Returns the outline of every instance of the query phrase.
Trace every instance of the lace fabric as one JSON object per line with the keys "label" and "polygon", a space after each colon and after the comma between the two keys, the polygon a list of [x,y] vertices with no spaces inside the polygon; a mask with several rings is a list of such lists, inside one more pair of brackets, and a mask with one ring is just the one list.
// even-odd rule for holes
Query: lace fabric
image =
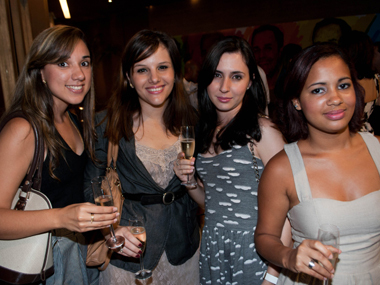
{"label": "lace fabric", "polygon": [[177,158],[178,153],[181,151],[180,140],[177,140],[173,145],[163,150],[159,150],[145,146],[140,144],[136,141],[135,145],[136,149],[136,154],[143,164],[153,179],[161,188],[165,189],[175,174],[173,169],[173,165]]}

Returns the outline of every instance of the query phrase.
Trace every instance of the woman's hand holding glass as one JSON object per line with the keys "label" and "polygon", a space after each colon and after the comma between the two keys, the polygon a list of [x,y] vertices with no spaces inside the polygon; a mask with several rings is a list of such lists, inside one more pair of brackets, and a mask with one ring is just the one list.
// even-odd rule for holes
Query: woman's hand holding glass
{"label": "woman's hand holding glass", "polygon": [[131,233],[130,228],[129,226],[118,226],[115,230],[115,234],[118,235],[123,236],[125,240],[124,245],[121,249],[122,250],[115,250],[118,254],[123,255],[128,257],[139,258],[142,253],[141,249],[142,245],[140,241]]}
{"label": "woman's hand holding glass", "polygon": [[80,204],[74,204],[58,209],[57,208],[58,212],[57,216],[59,220],[59,224],[56,228],[65,228],[72,231],[79,232],[83,232],[95,230],[104,228],[108,228],[112,224],[116,222],[119,215],[117,207],[110,206],[108,207],[99,207],[93,204],[89,203],[82,203]]}
{"label": "woman's hand holding glass", "polygon": [[197,184],[195,180],[194,174],[195,172],[195,158],[193,157],[190,159],[185,159],[185,155],[184,152],[182,152],[178,154],[177,159],[174,163],[174,171],[177,176],[181,181],[183,183],[187,183],[188,181],[191,183],[196,183],[189,187],[191,188],[195,188]]}
{"label": "woman's hand holding glass", "polygon": [[328,279],[332,279],[335,271],[333,266],[330,261],[333,257],[334,254],[339,254],[341,251],[338,249],[331,246],[324,245],[320,241],[316,240],[304,240],[297,248],[289,250],[288,259],[287,257],[286,267],[294,272],[303,272],[309,275],[321,280]]}

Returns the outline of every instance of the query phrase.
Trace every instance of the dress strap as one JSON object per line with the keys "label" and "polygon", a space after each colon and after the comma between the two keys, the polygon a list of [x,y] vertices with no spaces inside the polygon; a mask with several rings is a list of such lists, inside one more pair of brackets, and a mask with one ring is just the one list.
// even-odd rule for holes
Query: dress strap
{"label": "dress strap", "polygon": [[297,195],[300,202],[308,200],[312,200],[311,190],[302,157],[298,147],[297,142],[285,145],[284,148],[290,162],[294,179]]}
{"label": "dress strap", "polygon": [[359,132],[363,139],[366,144],[372,158],[373,159],[380,174],[380,144],[378,140],[373,134],[366,132]]}

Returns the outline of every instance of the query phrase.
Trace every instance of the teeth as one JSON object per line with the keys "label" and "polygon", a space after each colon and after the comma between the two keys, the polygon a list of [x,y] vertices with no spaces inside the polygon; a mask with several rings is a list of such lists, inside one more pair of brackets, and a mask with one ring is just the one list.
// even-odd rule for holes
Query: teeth
{"label": "teeth", "polygon": [[150,91],[154,92],[159,91],[163,89],[163,87],[158,87],[160,88],[155,88],[147,89]]}
{"label": "teeth", "polygon": [[70,89],[79,90],[83,88],[83,86],[66,86]]}

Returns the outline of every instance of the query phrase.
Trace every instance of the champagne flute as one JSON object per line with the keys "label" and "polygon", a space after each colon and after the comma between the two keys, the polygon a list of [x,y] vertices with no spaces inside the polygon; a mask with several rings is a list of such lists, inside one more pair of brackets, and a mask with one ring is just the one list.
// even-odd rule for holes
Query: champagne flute
{"label": "champagne flute", "polygon": [[[325,245],[333,246],[334,248],[339,249],[339,240],[340,236],[339,229],[337,226],[330,224],[325,224],[321,225],[318,231],[318,240],[324,244]],[[335,270],[337,260],[338,258],[338,253],[333,253],[333,258],[329,259]],[[329,284],[329,280],[324,280],[322,285],[327,285]]]}
{"label": "champagne flute", "polygon": [[141,279],[140,280],[149,278],[152,274],[150,270],[144,269],[143,259],[143,255],[146,247],[146,233],[143,219],[140,216],[135,218],[129,219],[129,225],[131,233],[139,240],[142,245],[141,248],[142,253],[140,255],[140,269],[139,271],[135,273],[137,279]]}
{"label": "champagne flute", "polygon": [[[190,159],[193,157],[195,149],[195,140],[194,127],[192,126],[182,126],[180,130],[180,134],[181,148],[185,155],[185,159]],[[182,182],[181,185],[184,185],[190,187],[196,187],[198,183],[194,182],[190,182],[189,175],[188,173],[187,175],[187,182]]]}
{"label": "champagne flute", "polygon": [[[108,180],[106,176],[97,176],[91,180],[92,187],[94,195],[95,204],[99,206],[112,206],[114,205],[113,201],[111,188]],[[106,240],[107,247],[113,250],[123,247],[125,241],[124,237],[120,236],[115,236],[113,225],[111,223],[110,228],[111,237]]]}

